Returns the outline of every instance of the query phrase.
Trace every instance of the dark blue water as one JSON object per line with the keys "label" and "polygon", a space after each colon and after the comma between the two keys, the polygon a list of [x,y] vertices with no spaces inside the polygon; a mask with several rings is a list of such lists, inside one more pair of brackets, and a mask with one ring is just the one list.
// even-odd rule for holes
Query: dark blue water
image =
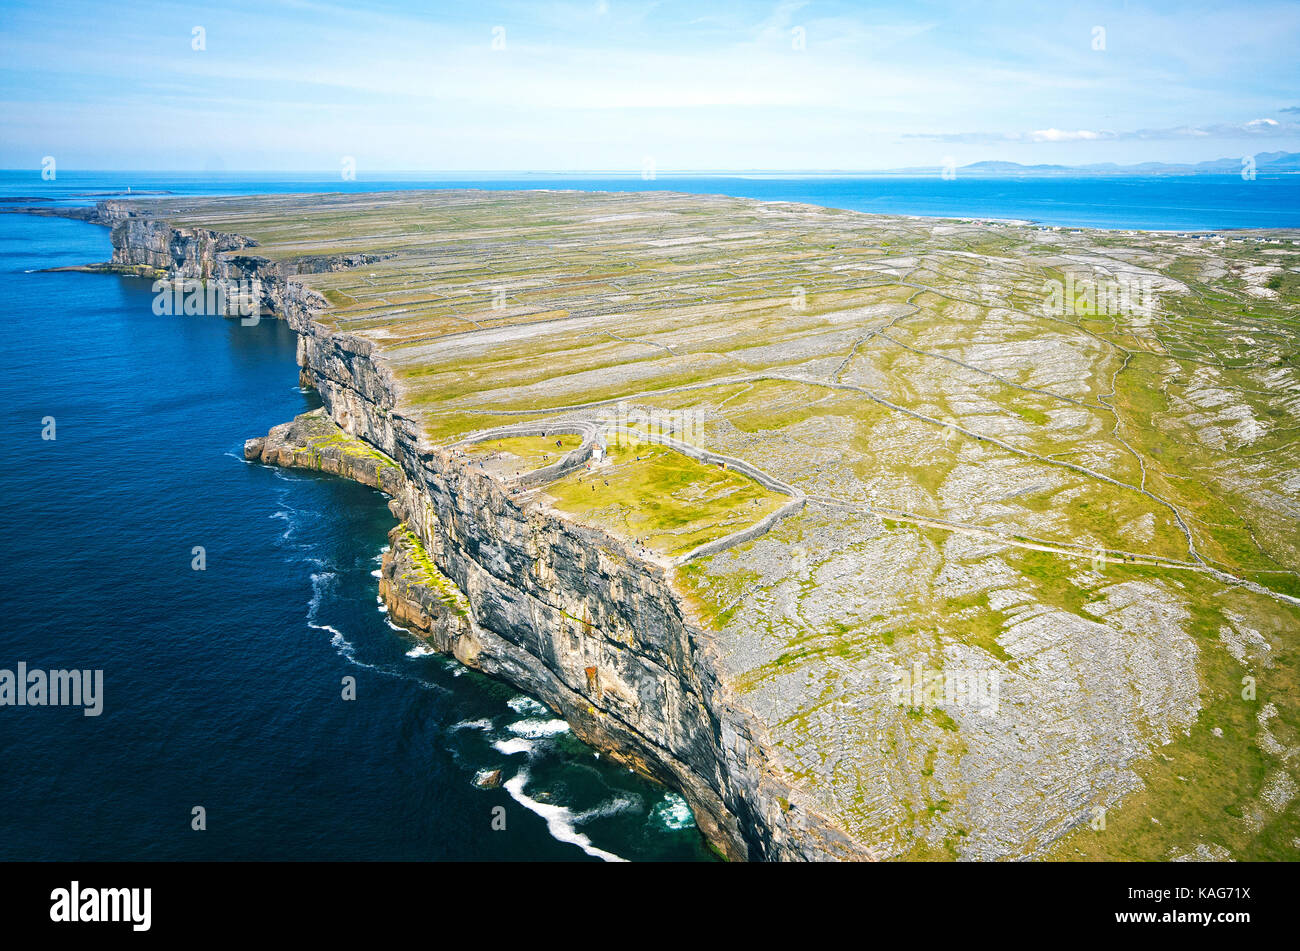
{"label": "dark blue water", "polygon": [[668,190],[798,202],[873,213],[1028,220],[1058,226],[1158,230],[1300,227],[1300,175],[1262,174],[1250,182],[1237,175],[1047,178],[974,178],[961,173],[951,182],[938,177],[710,177],[663,175],[648,181],[638,176],[477,175],[359,174],[356,181],[344,181],[339,174],[162,173],[148,172],[60,172],[54,182],[42,181],[38,171],[0,171],[0,195],[64,198],[96,191],[166,190],[181,194],[239,194],[465,187],[493,189],[542,188],[627,191]]}
{"label": "dark blue water", "polygon": [[[440,657],[423,655],[378,612],[375,570],[391,519],[379,494],[348,482],[248,465],[239,457],[243,440],[316,404],[295,386],[294,336],[280,323],[155,316],[147,283],[99,275],[35,273],[40,268],[105,260],[110,252],[106,230],[80,222],[0,214],[0,517],[0,575],[4,596],[0,633],[0,668],[103,668],[106,711],[96,719],[69,708],[0,708],[0,859],[259,858],[347,859],[548,858],[704,858],[708,855],[682,801],[598,759],[526,697]],[[1104,179],[907,179],[520,177],[371,178],[345,183],[335,176],[63,173],[52,183],[28,171],[0,173],[0,198],[25,196],[76,204],[129,187],[195,195],[433,187],[664,189],[794,201],[886,213],[1030,219],[1057,225],[1190,230],[1300,226],[1300,177]],[[476,773],[500,768],[515,790],[476,788]],[[341,699],[341,680],[357,677],[357,700]],[[207,570],[191,570],[193,546],[206,548]],[[207,831],[191,830],[193,807],[206,809]],[[493,807],[506,809],[506,830],[492,830]],[[41,439],[44,418],[54,417],[57,439]]]}
{"label": "dark blue water", "polygon": [[[241,460],[241,441],[316,405],[312,395],[297,390],[293,335],[277,320],[246,327],[231,319],[154,316],[148,283],[102,275],[30,273],[34,269],[106,259],[108,231],[75,221],[0,214],[0,420],[1,668],[101,668],[105,678],[104,712],[96,718],[67,707],[0,707],[0,859],[327,859],[592,858],[601,851],[631,859],[707,857],[682,801],[596,757],[518,692],[437,656],[425,656],[378,611],[375,569],[392,520],[379,493],[344,481],[250,465]],[[520,783],[517,793],[474,786],[477,771],[500,768]],[[343,701],[341,683],[348,675],[357,679],[357,700]],[[192,570],[193,546],[206,548],[206,571]],[[191,829],[193,807],[206,809],[207,830]],[[506,830],[491,828],[496,806],[505,807]],[[55,419],[55,440],[41,439],[44,418]]]}

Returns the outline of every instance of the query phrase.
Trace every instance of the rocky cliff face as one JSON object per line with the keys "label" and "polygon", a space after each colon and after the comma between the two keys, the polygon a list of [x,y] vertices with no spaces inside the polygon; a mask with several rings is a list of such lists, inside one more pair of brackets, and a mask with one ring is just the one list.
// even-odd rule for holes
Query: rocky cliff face
{"label": "rocky cliff face", "polygon": [[730,859],[870,858],[866,850],[832,826],[774,771],[762,728],[732,697],[721,679],[711,636],[693,625],[660,568],[645,561],[615,537],[569,522],[541,505],[514,497],[507,488],[452,451],[422,444],[415,426],[400,413],[400,388],[370,342],[327,330],[312,317],[326,302],[292,278],[296,274],[364,263],[366,255],[277,263],[247,252],[252,243],[236,235],[175,228],[109,201],[100,205],[101,220],[112,227],[115,265],[154,267],[172,278],[260,281],[265,310],[285,318],[299,335],[300,378],[320,391],[328,417],[302,418],[246,445],[246,456],[270,463],[314,468],[355,478],[390,493],[399,524],[383,569],[383,588],[392,616],[465,664],[506,680],[557,710],[583,740],[684,794],[706,836]]}
{"label": "rocky cliff face", "polygon": [[112,267],[138,274],[149,274],[170,281],[184,280],[211,282],[229,292],[232,300],[248,285],[257,286],[259,314],[283,316],[301,333],[313,309],[325,306],[324,300],[300,284],[288,280],[295,275],[322,272],[358,266],[382,259],[383,255],[353,254],[307,256],[290,262],[274,262],[253,252],[257,242],[243,236],[197,228],[179,228],[141,213],[137,206],[117,201],[99,202],[92,220],[110,227],[113,247]]}

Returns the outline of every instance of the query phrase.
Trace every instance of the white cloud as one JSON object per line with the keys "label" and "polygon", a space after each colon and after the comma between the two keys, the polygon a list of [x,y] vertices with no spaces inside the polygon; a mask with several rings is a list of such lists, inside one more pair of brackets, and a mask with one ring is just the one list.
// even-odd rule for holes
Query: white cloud
{"label": "white cloud", "polygon": [[1264,135],[1278,137],[1300,137],[1300,122],[1280,122],[1274,119],[1264,118],[1236,123],[1218,123],[1202,126],[1183,126],[1155,129],[1140,129],[1120,132],[1105,130],[1064,130],[1053,128],[1024,132],[909,133],[902,138],[944,142],[981,144],[1004,143],[1050,143],[1100,141],[1175,140],[1185,138],[1214,138],[1225,139]]}
{"label": "white cloud", "polygon": [[1037,142],[1058,142],[1090,140],[1113,137],[1114,133],[1085,130],[1070,131],[1053,129],[1039,130],[1028,133],[1026,137],[1028,141]]}
{"label": "white cloud", "polygon": [[[192,5],[173,0],[145,0],[125,19],[87,0],[68,0],[68,11],[56,16],[37,5],[11,3],[1,35],[0,165],[69,149],[129,155],[137,167],[159,167],[161,154],[220,154],[230,168],[252,168],[268,153],[294,168],[331,163],[338,154],[369,155],[372,168],[638,168],[645,153],[667,168],[877,168],[932,163],[949,150],[958,160],[1088,158],[1125,160],[1215,158],[1216,140],[1268,138],[1270,146],[1300,145],[1300,105],[1279,109],[1277,90],[1294,88],[1294,48],[1300,40],[1300,5],[1265,0],[1252,17],[1214,9],[1204,0],[1196,15],[1144,13],[1104,0],[1083,19],[1050,8],[937,9],[924,1],[904,7],[837,0],[700,4],[693,0],[527,0],[454,5],[292,0],[230,0],[196,17]],[[1107,23],[1109,48],[1103,55],[1090,49],[1091,25]],[[207,26],[207,51],[190,49],[190,29],[196,21]],[[489,49],[492,24],[506,25],[507,48]],[[806,48],[794,49],[791,30],[803,27]]]}

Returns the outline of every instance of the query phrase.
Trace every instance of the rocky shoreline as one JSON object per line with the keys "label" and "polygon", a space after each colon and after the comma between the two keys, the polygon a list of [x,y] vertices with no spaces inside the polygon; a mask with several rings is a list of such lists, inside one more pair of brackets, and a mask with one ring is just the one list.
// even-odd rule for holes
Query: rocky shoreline
{"label": "rocky shoreline", "polygon": [[664,571],[613,535],[573,523],[543,505],[514,497],[505,485],[470,466],[462,453],[422,442],[413,422],[402,413],[400,387],[370,340],[331,331],[314,319],[328,304],[293,276],[358,266],[378,258],[367,254],[315,256],[279,263],[257,254],[255,242],[235,234],[175,227],[123,202],[104,201],[91,219],[112,229],[113,270],[171,280],[196,279],[233,287],[255,280],[261,291],[260,311],[285,319],[298,336],[300,382],[319,390],[325,410],[274,428],[266,437],[248,441],[245,455],[268,464],[314,469],[354,479],[388,493],[398,523],[382,568],[381,591],[394,622],[409,627],[435,648],[539,698],[565,719],[582,740],[684,795],[709,842],[729,860],[869,859],[875,857],[809,805],[807,797],[778,774],[764,729],[732,696],[720,672],[716,646],[672,590]]}

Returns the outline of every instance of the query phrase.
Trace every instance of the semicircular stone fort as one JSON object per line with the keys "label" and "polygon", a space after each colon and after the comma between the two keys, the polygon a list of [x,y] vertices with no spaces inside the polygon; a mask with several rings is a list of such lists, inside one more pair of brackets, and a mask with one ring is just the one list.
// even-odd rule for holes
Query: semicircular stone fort
{"label": "semicircular stone fort", "polygon": [[249,293],[298,331],[303,380],[321,390],[326,412],[250,443],[250,455],[352,475],[390,492],[400,523],[384,576],[394,615],[459,659],[522,686],[564,715],[582,737],[684,793],[708,837],[730,858],[1294,858],[1299,840],[1296,646],[1300,623],[1300,244],[1291,233],[1174,234],[1072,231],[1021,224],[884,217],[797,205],[672,194],[451,191],[103,202],[118,267],[171,281],[200,280]]}

